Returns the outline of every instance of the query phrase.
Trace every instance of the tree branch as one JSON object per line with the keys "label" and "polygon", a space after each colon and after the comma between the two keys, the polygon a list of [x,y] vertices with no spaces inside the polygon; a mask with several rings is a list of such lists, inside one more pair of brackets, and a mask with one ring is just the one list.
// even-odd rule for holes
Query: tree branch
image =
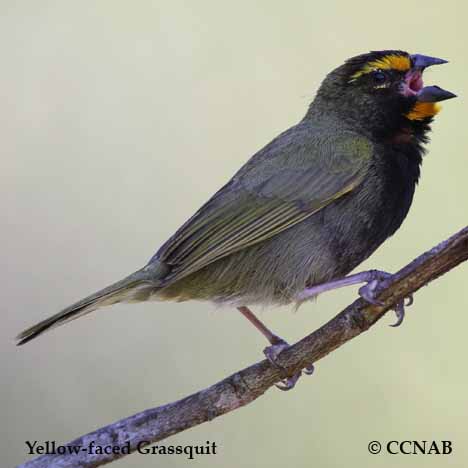
{"label": "tree branch", "polygon": [[[468,259],[468,226],[417,258],[382,284],[377,295],[383,306],[370,305],[361,299],[355,301],[326,324],[281,353],[278,358],[278,368],[265,359],[242,370],[207,388],[178,401],[144,411],[116,422],[69,442],[66,446],[80,446],[85,449],[76,454],[63,454],[43,455],[22,464],[17,468],[49,468],[53,467],[94,468],[122,457],[150,443],[154,443],[243,406],[255,400],[278,381],[299,371],[311,363],[317,361],[373,325],[398,301],[403,299]],[[120,447],[122,453],[99,454],[86,452],[92,441],[96,447]]]}

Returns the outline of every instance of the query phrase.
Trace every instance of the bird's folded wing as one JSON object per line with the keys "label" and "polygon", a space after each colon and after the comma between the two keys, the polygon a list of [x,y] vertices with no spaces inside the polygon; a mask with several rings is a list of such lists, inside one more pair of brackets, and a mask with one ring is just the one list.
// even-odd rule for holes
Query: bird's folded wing
{"label": "bird's folded wing", "polygon": [[162,282],[167,284],[186,276],[225,256],[272,237],[309,217],[330,203],[348,193],[360,184],[365,176],[371,163],[372,147],[367,139],[345,134],[338,138],[334,136],[305,139],[285,132],[251,159],[247,164],[165,243],[153,258],[168,266],[171,270]]}

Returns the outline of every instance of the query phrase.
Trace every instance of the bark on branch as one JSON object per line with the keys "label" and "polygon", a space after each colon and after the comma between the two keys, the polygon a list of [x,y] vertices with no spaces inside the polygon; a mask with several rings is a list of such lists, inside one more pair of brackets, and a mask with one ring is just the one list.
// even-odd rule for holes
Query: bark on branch
{"label": "bark on branch", "polygon": [[[100,447],[109,446],[123,448],[123,452],[133,451],[145,444],[157,442],[170,436],[210,420],[252,402],[282,378],[294,374],[311,363],[319,360],[334,350],[372,326],[399,300],[403,299],[468,259],[468,226],[451,237],[417,258],[399,271],[390,279],[382,284],[377,297],[385,305],[381,306],[370,305],[361,299],[355,301],[327,323],[280,354],[278,362],[282,368],[276,367],[266,360],[261,361],[235,373],[215,384],[178,401],[144,411],[106,426],[72,441],[64,445],[73,446],[89,447],[91,442]],[[128,453],[92,454],[82,450],[78,454],[44,455],[26,462],[17,468],[49,468],[53,467],[94,468],[125,456]]]}

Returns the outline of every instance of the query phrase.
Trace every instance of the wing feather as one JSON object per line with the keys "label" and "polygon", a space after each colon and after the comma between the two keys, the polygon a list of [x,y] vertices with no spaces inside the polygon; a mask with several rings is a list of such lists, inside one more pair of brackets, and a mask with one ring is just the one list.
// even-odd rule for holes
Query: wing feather
{"label": "wing feather", "polygon": [[162,282],[168,284],[192,273],[221,258],[270,238],[302,221],[351,191],[361,183],[371,163],[372,145],[367,139],[346,132],[338,138],[331,135],[316,137],[309,130],[297,126],[284,133],[248,161],[231,180],[220,190],[162,246],[153,258],[169,266],[171,270]]}

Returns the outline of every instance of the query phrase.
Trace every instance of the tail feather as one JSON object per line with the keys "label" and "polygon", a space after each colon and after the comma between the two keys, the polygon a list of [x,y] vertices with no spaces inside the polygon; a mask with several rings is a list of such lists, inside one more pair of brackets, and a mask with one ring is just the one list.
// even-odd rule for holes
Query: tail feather
{"label": "tail feather", "polygon": [[148,297],[153,287],[146,270],[142,269],[115,283],[75,303],[52,316],[23,331],[16,338],[18,346],[26,343],[43,333],[87,314],[99,308],[121,302],[128,302],[144,300]]}

